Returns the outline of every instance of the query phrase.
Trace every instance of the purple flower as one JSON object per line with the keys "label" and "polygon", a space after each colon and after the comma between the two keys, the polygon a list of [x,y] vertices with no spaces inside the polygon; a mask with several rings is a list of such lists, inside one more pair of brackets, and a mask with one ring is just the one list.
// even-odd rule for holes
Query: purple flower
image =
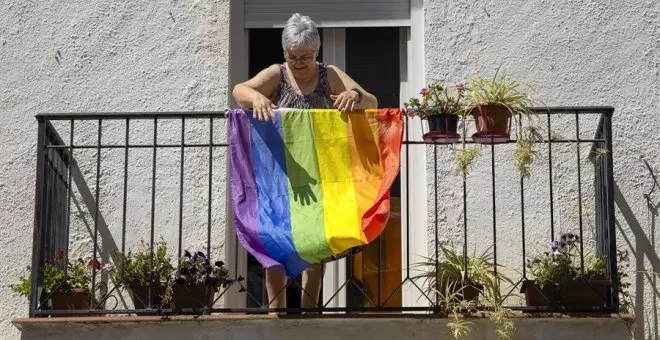
{"label": "purple flower", "polygon": [[216,261],[215,264],[215,266],[219,267],[223,267],[224,266],[224,262],[222,261]]}
{"label": "purple flower", "polygon": [[213,286],[217,285],[218,281],[218,278],[213,276],[209,276],[205,278],[207,279],[205,280],[207,285]]}
{"label": "purple flower", "polygon": [[566,244],[565,242],[557,241],[553,241],[551,245],[552,253],[554,254],[563,252],[566,248]]}
{"label": "purple flower", "polygon": [[197,253],[198,256],[204,259],[206,259],[206,257],[203,252],[199,251]]}
{"label": "purple flower", "polygon": [[570,245],[574,243],[575,242],[579,241],[579,236],[575,234],[568,232],[570,233],[565,233],[560,236],[562,237],[560,237],[562,241]]}
{"label": "purple flower", "polygon": [[187,250],[184,251],[184,255],[186,258],[190,258],[192,257],[191,253]]}

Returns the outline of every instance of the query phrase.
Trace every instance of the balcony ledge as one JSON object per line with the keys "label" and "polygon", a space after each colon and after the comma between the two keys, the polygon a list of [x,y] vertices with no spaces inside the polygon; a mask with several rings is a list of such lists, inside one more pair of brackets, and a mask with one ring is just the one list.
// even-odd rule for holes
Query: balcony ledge
{"label": "balcony ledge", "polygon": [[[425,314],[337,314],[333,315],[294,315],[281,316],[271,315],[229,315],[175,316],[170,317],[150,316],[70,317],[13,319],[12,323],[23,332],[21,339],[84,339],[117,338],[127,339],[170,338],[203,339],[207,338],[230,339],[308,340],[313,336],[316,340],[355,337],[386,339],[434,339],[443,334],[449,335],[447,325],[451,319]],[[631,315],[607,314],[554,314],[535,314],[512,313],[510,317],[516,325],[516,338],[535,340],[564,338],[569,339],[583,339],[616,340],[629,338],[629,325],[632,320]],[[464,339],[498,339],[492,323],[485,314],[468,317],[472,334]]]}

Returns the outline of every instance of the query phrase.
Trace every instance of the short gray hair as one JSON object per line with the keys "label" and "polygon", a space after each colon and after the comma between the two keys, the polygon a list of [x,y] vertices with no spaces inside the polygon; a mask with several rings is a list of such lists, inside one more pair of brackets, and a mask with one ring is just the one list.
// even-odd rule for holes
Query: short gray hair
{"label": "short gray hair", "polygon": [[317,53],[320,48],[320,37],[315,23],[307,16],[303,16],[298,13],[294,13],[288,20],[283,29],[282,36],[282,46],[285,52],[290,49],[301,47],[313,48]]}

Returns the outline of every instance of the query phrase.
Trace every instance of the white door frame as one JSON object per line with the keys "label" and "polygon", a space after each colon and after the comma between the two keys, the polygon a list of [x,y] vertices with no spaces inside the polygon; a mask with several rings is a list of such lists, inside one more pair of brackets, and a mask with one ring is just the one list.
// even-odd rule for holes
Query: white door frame
{"label": "white door frame", "polygon": [[[411,145],[409,154],[405,144],[401,155],[401,166],[404,170],[408,159],[408,173],[401,172],[402,197],[401,202],[402,240],[407,240],[406,229],[409,229],[410,246],[403,241],[402,248],[402,263],[404,267],[401,278],[412,277],[416,274],[405,269],[406,262],[412,264],[422,261],[427,252],[426,245],[427,219],[426,154],[424,149]],[[417,95],[418,89],[424,86],[424,41],[423,0],[411,0],[411,28],[401,30],[400,42],[401,78],[401,105],[407,98]],[[228,92],[230,107],[238,107],[231,96],[231,91],[236,84],[248,79],[248,32],[244,25],[244,0],[231,0],[230,5],[230,42]],[[247,253],[237,240],[234,228],[231,207],[229,177],[227,173],[227,198],[225,242],[225,255],[228,268],[232,269],[236,275],[247,276]],[[329,300],[335,292],[346,280],[346,259],[327,264],[324,279],[324,291],[323,302],[329,307],[342,307],[346,305],[345,293],[346,287],[330,301]],[[345,69],[345,28],[323,28],[323,61]],[[421,293],[416,287],[409,282],[403,285],[403,306],[426,306]],[[237,292],[240,286],[235,285],[225,294],[224,307],[229,308],[246,308],[246,294]],[[408,123],[408,140],[421,140],[422,131],[419,122],[411,119]],[[405,189],[406,180],[409,186],[408,194]],[[407,220],[410,227],[404,226]]]}

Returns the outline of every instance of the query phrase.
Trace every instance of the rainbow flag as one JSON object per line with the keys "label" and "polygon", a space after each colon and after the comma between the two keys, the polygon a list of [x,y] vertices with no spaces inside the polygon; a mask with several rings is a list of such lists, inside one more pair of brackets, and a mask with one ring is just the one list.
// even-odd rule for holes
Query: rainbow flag
{"label": "rainbow flag", "polygon": [[295,277],[310,265],[372,241],[381,233],[389,217],[389,190],[398,173],[403,129],[402,111],[398,109],[358,110],[346,113],[330,109],[296,110],[279,110],[271,121],[260,121],[253,118],[251,112],[233,110],[229,112],[229,137],[231,194],[235,225],[239,241],[264,267],[283,266],[288,276]]}

